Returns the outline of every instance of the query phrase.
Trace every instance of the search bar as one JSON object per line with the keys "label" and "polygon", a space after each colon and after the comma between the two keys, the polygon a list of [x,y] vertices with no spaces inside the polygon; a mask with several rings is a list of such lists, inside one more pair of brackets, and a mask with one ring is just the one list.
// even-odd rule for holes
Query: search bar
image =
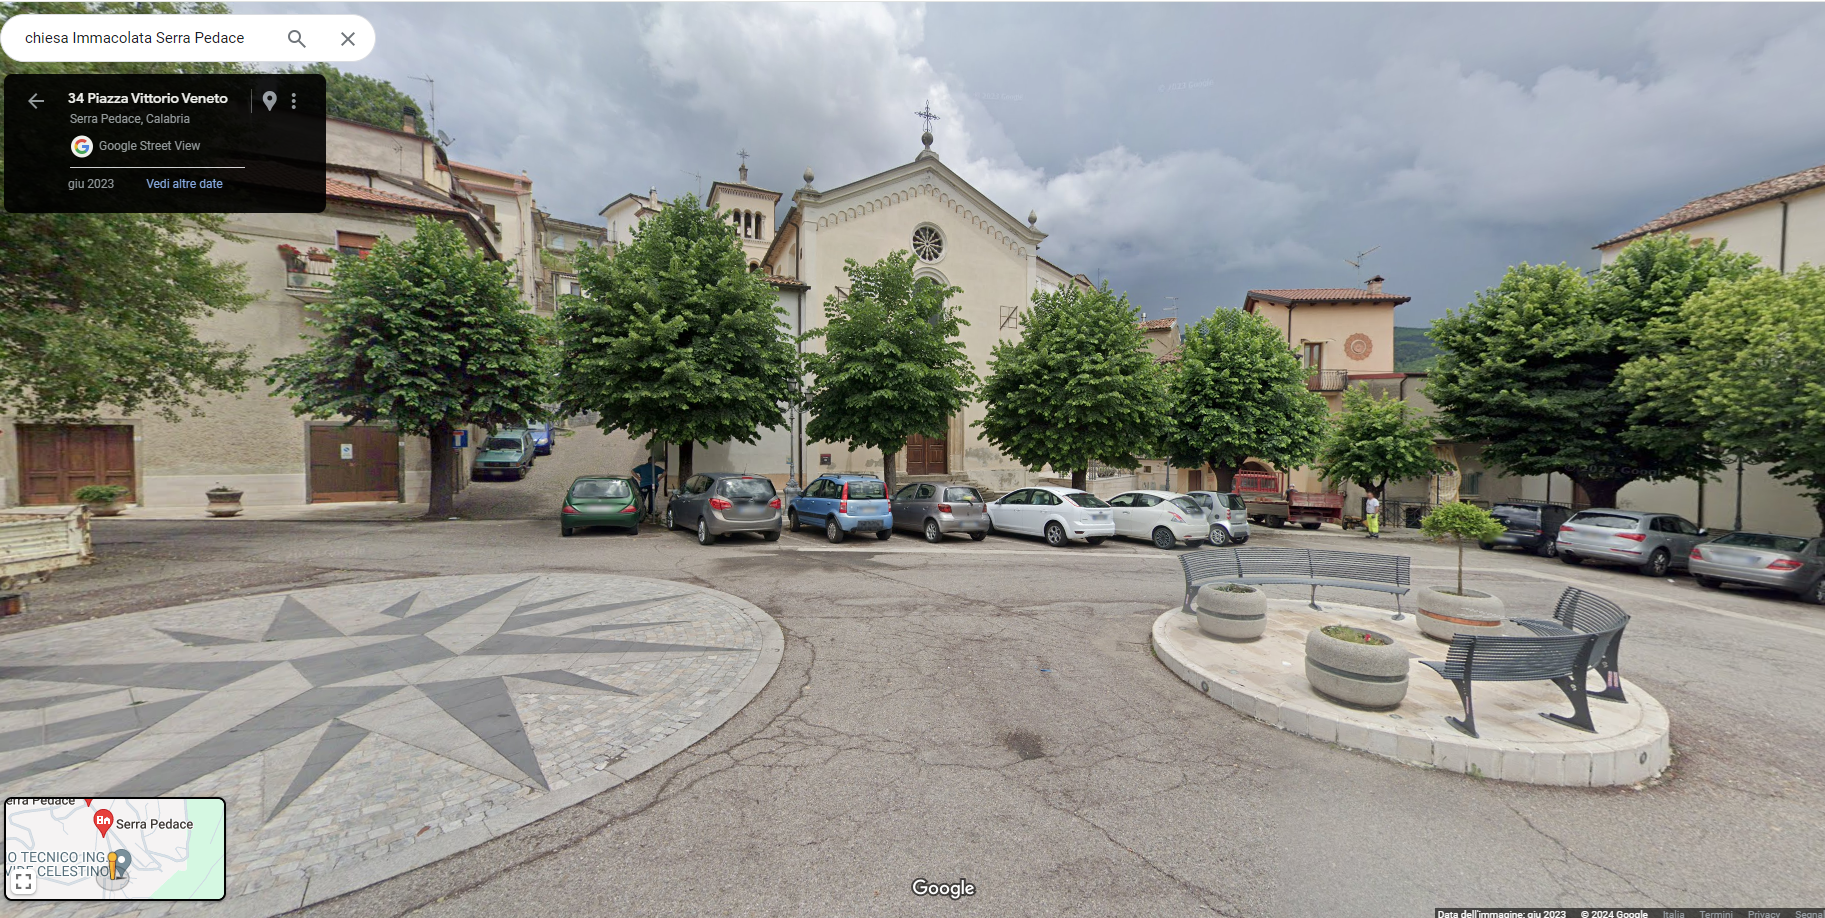
{"label": "search bar", "polygon": [[0,30],[0,46],[12,59],[28,62],[272,62],[359,61],[372,53],[376,38],[372,27],[362,15],[122,14],[24,14],[11,17]]}

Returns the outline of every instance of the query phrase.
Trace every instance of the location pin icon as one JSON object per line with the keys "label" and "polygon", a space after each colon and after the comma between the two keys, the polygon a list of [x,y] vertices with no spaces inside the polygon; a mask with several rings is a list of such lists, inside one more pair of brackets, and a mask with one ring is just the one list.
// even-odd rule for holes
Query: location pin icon
{"label": "location pin icon", "polygon": [[271,111],[276,103],[277,99],[277,93],[269,90],[262,94],[262,100],[269,111]]}
{"label": "location pin icon", "polygon": [[98,809],[93,816],[93,821],[95,826],[104,839],[113,822],[113,816],[110,810],[106,809]]}

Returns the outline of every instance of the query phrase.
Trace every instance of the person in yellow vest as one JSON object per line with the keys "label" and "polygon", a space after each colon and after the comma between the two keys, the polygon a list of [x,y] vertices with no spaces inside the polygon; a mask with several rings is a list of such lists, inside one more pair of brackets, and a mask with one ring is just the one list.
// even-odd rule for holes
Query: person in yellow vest
{"label": "person in yellow vest", "polygon": [[1367,539],[1379,539],[1380,519],[1379,514],[1381,503],[1372,493],[1366,498],[1364,506],[1364,524],[1368,531]]}

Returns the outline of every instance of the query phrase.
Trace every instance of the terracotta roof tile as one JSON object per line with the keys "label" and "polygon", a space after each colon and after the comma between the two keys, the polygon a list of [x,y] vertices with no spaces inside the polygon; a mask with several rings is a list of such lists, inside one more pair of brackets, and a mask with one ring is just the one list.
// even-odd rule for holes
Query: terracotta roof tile
{"label": "terracotta roof tile", "polygon": [[368,204],[398,207],[407,207],[420,210],[454,214],[468,213],[459,208],[431,201],[411,198],[345,182],[326,177],[326,195],[331,198]]}
{"label": "terracotta roof tile", "polygon": [[1601,248],[1711,217],[1733,210],[1755,205],[1825,185],[1825,165],[1809,169],[1696,200],[1623,234],[1598,244],[1595,248]]}
{"label": "terracotta roof tile", "polygon": [[1146,320],[1138,323],[1142,329],[1152,330],[1168,329],[1173,327],[1176,322],[1176,318],[1164,318],[1160,319]]}
{"label": "terracotta roof tile", "polygon": [[1398,304],[1410,301],[1410,297],[1391,294],[1372,294],[1361,288],[1297,288],[1293,289],[1265,289],[1248,291],[1248,297],[1270,302],[1384,302]]}

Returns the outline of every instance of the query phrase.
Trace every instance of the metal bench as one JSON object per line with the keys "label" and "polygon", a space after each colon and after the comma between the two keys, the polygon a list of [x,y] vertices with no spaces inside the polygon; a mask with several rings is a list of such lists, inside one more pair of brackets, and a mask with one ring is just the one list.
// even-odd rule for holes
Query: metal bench
{"label": "metal bench", "polygon": [[1294,584],[1311,586],[1310,606],[1314,609],[1322,608],[1316,603],[1316,589],[1321,586],[1377,591],[1393,594],[1398,604],[1394,620],[1404,619],[1399,598],[1411,590],[1410,558],[1403,556],[1313,549],[1212,547],[1180,555],[1186,583],[1183,611],[1189,614],[1198,589],[1208,582],[1231,582],[1245,584]]}
{"label": "metal bench", "polygon": [[1605,687],[1601,692],[1589,693],[1591,697],[1617,702],[1626,702],[1619,672],[1619,649],[1622,632],[1631,618],[1622,609],[1606,599],[1576,588],[1567,588],[1558,600],[1552,620],[1526,619],[1510,619],[1515,623],[1538,635],[1591,634],[1613,632],[1613,636],[1596,648],[1590,663],[1604,679]]}
{"label": "metal bench", "polygon": [[1459,634],[1453,638],[1446,661],[1419,661],[1453,683],[1461,698],[1465,718],[1446,717],[1452,727],[1472,737],[1479,737],[1475,725],[1471,685],[1475,681],[1522,681],[1551,680],[1563,691],[1574,708],[1572,717],[1542,712],[1541,716],[1589,732],[1595,732],[1583,679],[1598,644],[1615,635],[1614,631],[1591,634],[1574,633],[1542,636],[1518,636]]}

